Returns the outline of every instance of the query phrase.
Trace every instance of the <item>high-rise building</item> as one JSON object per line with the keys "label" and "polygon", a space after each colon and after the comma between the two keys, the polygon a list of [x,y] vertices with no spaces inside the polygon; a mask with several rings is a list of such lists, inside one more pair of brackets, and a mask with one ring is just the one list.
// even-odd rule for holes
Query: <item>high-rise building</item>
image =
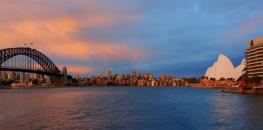
{"label": "high-rise building", "polygon": [[132,77],[137,77],[137,71],[133,71],[132,73]]}
{"label": "high-rise building", "polygon": [[22,72],[19,73],[20,77],[19,78],[20,82],[24,82],[24,73]]}
{"label": "high-rise building", "polygon": [[0,79],[5,80],[6,80],[6,71],[0,71],[1,75]]}
{"label": "high-rise building", "polygon": [[[0,80],[5,79],[2,77],[5,77],[4,73],[2,72],[4,71],[0,71]],[[2,67],[1,63],[0,65],[0,69]]]}
{"label": "high-rise building", "polygon": [[251,40],[248,44],[248,48],[246,52],[246,73],[248,78],[257,77],[263,78],[263,37],[261,37],[254,40]]}
{"label": "high-rise building", "polygon": [[8,72],[8,77],[7,75],[8,78],[6,79],[11,80],[15,80],[15,75],[16,77],[15,72]]}
{"label": "high-rise building", "polygon": [[[2,78],[2,71],[0,71],[0,81]],[[2,67],[1,63],[0,65],[0,69]]]}
{"label": "high-rise building", "polygon": [[63,78],[64,85],[67,85],[68,84],[67,79],[67,68],[65,67],[64,66],[62,70]]}
{"label": "high-rise building", "polygon": [[111,70],[108,69],[106,72],[106,75],[107,79],[111,79],[111,74],[112,74]]}
{"label": "high-rise building", "polygon": [[29,77],[30,79],[29,74],[30,73],[23,73],[23,80],[25,81],[29,81]]}

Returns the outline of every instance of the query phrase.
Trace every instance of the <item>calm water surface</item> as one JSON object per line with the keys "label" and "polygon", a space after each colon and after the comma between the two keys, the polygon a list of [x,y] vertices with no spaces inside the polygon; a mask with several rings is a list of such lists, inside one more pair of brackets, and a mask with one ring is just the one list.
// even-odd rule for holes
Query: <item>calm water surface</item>
{"label": "calm water surface", "polygon": [[38,130],[45,129],[66,130],[79,129],[102,130],[192,130],[230,130],[234,129],[241,130],[263,130],[263,96],[253,95],[243,95],[222,93],[220,90],[210,89],[196,89],[179,87],[175,88],[126,88],[69,88],[47,89],[24,89],[0,90],[0,129],[7,130],[11,129],[27,130],[34,129]]}

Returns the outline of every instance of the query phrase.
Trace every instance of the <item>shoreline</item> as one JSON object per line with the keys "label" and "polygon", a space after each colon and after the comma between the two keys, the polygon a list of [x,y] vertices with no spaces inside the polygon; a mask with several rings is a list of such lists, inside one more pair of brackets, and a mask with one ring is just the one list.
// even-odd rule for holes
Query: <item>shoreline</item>
{"label": "shoreline", "polygon": [[21,87],[13,87],[9,86],[1,87],[0,85],[0,90],[3,89],[27,89],[27,88],[29,89],[34,88],[38,89],[53,88],[122,88],[126,87],[131,88],[169,88],[184,87],[189,88],[186,86],[61,86],[57,87],[56,85],[56,87],[52,86],[47,86],[43,87],[41,86]]}
{"label": "shoreline", "polygon": [[191,88],[202,89],[224,89],[226,87],[217,86],[213,87],[207,86],[191,86]]}
{"label": "shoreline", "polygon": [[257,94],[262,95],[263,93],[263,88],[243,88],[225,87],[226,88],[220,87],[208,87],[206,86],[202,87],[198,87],[180,86],[157,86],[153,87],[149,86],[62,86],[58,87],[50,86],[40,87],[42,86],[20,87],[14,87],[16,88],[9,86],[0,86],[0,90],[7,90],[24,89],[50,89],[55,88],[53,89],[62,88],[175,88],[180,87],[196,89],[222,89],[222,92],[227,93],[244,94]]}
{"label": "shoreline", "polygon": [[263,88],[224,88],[222,91],[222,92],[229,93],[245,94],[263,94]]}

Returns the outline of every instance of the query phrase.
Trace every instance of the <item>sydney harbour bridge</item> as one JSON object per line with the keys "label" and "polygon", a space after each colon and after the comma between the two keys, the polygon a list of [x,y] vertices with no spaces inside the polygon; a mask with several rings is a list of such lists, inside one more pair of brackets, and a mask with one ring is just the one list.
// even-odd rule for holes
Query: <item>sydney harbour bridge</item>
{"label": "sydney harbour bridge", "polygon": [[3,77],[2,71],[3,72],[24,73],[31,74],[35,74],[49,77],[50,81],[53,86],[63,86],[67,83],[70,76],[67,75],[67,71],[65,66],[61,72],[59,69],[47,56],[40,52],[35,49],[34,49],[27,47],[20,47],[18,48],[8,48],[0,50],[0,69],[1,75],[0,73],[0,78]]}

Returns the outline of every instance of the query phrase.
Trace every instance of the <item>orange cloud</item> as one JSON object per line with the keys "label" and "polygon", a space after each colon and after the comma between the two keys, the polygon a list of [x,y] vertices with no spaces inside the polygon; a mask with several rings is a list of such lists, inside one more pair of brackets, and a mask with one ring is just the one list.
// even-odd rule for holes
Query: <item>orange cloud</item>
{"label": "orange cloud", "polygon": [[81,75],[90,73],[94,73],[96,71],[95,68],[85,66],[75,65],[67,65],[69,64],[65,65],[60,64],[59,66],[58,64],[58,66],[61,71],[63,67],[66,66],[67,68],[68,73],[71,74],[80,74]]}
{"label": "orange cloud", "polygon": [[97,15],[92,17],[94,21],[87,23],[82,23],[82,21],[73,17],[61,17],[50,19],[45,20],[31,19],[27,19],[19,21],[12,21],[12,24],[8,24],[7,26],[0,26],[0,42],[5,44],[0,44],[0,48],[14,47],[21,46],[25,43],[32,42],[36,44],[33,46],[43,52],[56,57],[70,59],[68,58],[77,59],[82,59],[87,60],[93,58],[102,58],[102,60],[117,59],[138,60],[143,57],[143,51],[138,49],[130,49],[129,50],[130,46],[124,46],[120,43],[115,43],[110,41],[106,43],[100,43],[92,41],[80,41],[73,37],[72,34],[73,33],[83,26],[92,26],[95,24],[102,24],[109,25],[114,23],[115,18],[104,15]]}
{"label": "orange cloud", "polygon": [[[85,1],[81,0],[72,1],[70,0],[65,0],[63,3],[55,1],[49,2],[37,0],[21,0],[17,1],[13,0],[4,0],[0,2],[0,48],[16,47],[21,46],[25,43],[34,42],[34,47],[46,54],[59,58],[87,60],[94,58],[105,60],[117,59],[122,60],[134,60],[136,61],[143,58],[144,50],[136,48],[130,44],[125,46],[121,43],[118,43],[114,41],[104,41],[105,43],[90,40],[82,41],[75,38],[73,34],[83,28],[88,29],[95,26],[104,27],[115,25],[119,22],[134,22],[138,19],[138,15],[130,12],[126,13],[118,11],[118,14],[105,10],[100,9],[91,11],[85,6],[95,4],[95,2],[90,0]],[[75,5],[81,8],[78,13],[74,14],[62,8],[64,4],[67,5]]]}
{"label": "orange cloud", "polygon": [[124,46],[120,44],[111,44],[107,45],[109,44],[100,45],[100,44],[95,47],[97,48],[101,48],[98,50],[101,50],[100,54],[104,55],[106,57],[103,57],[105,60],[108,59],[108,55],[110,57],[116,57],[118,59],[124,59],[128,58],[133,60],[135,61],[139,61],[145,54],[146,56],[146,54],[142,52],[146,52],[144,51],[137,48],[138,49],[131,49],[127,48]]}

